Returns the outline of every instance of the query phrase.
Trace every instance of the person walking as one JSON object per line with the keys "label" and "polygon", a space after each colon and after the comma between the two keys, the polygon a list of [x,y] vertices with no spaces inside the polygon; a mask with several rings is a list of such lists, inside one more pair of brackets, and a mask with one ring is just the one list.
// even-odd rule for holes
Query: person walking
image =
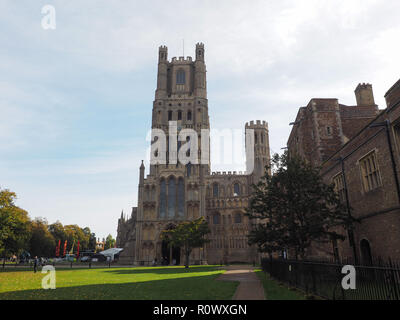
{"label": "person walking", "polygon": [[39,260],[38,262],[38,258],[39,257],[35,256],[34,263],[34,273],[38,272],[37,271],[38,265]]}

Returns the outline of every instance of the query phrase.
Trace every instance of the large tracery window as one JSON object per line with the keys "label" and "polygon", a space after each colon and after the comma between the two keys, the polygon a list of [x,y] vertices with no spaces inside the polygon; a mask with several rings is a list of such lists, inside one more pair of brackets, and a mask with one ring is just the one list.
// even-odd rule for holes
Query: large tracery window
{"label": "large tracery window", "polygon": [[166,180],[162,179],[160,182],[160,209],[159,214],[160,218],[169,218],[167,219],[183,218],[185,210],[185,186],[183,178],[176,179],[176,178],[172,176]]}
{"label": "large tracery window", "polygon": [[178,184],[177,196],[178,200],[178,217],[184,217],[184,204],[185,194],[184,183],[183,179],[179,179]]}
{"label": "large tracery window", "polygon": [[160,217],[164,218],[166,215],[166,181],[163,179],[160,184]]}
{"label": "large tracery window", "polygon": [[185,83],[185,74],[184,70],[178,70],[177,74],[176,75],[176,84],[179,85],[184,85]]}
{"label": "large tracery window", "polygon": [[169,178],[168,187],[168,218],[172,218],[175,216],[176,198],[176,187],[175,178],[171,177]]}
{"label": "large tracery window", "polygon": [[184,70],[178,70],[177,74],[176,75],[176,83],[177,91],[184,91],[185,87],[185,74]]}

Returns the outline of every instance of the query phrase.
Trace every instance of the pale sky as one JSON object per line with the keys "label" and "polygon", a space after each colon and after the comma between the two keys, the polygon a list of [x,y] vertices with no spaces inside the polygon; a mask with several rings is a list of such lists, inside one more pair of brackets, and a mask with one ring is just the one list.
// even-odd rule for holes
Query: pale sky
{"label": "pale sky", "polygon": [[[355,105],[354,88],[361,82],[372,83],[377,104],[384,109],[384,94],[400,77],[400,18],[400,2],[388,0],[338,1],[333,0],[233,1],[171,1],[61,0],[57,1],[1,0],[0,8],[0,187],[14,190],[19,197],[17,204],[27,210],[31,217],[46,217],[50,224],[59,219],[63,224],[78,224],[82,227],[88,226],[101,238],[110,233],[116,237],[117,221],[123,208],[129,215],[137,200],[138,171],[140,160],[146,158],[148,143],[145,138],[151,125],[151,111],[156,83],[158,47],[167,44],[170,58],[182,55],[182,38],[185,43],[185,56],[193,56],[195,43],[205,43],[210,121],[212,128],[242,129],[246,121],[261,119],[269,122],[271,150],[276,153],[285,146],[290,131],[289,122],[294,120],[299,107],[307,104],[312,97],[338,98],[342,104]],[[44,30],[41,25],[43,5],[52,4],[56,10],[56,30]],[[224,166],[212,166],[212,170],[224,170]]]}

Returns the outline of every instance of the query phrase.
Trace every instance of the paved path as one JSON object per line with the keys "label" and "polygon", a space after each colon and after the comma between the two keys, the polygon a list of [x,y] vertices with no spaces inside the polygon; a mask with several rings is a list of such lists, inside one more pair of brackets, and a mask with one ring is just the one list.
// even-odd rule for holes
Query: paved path
{"label": "paved path", "polygon": [[258,277],[255,273],[253,267],[249,266],[242,266],[239,265],[235,266],[224,267],[227,271],[216,280],[223,281],[239,281],[240,283],[233,297],[233,300],[265,300],[264,289],[262,284]]}

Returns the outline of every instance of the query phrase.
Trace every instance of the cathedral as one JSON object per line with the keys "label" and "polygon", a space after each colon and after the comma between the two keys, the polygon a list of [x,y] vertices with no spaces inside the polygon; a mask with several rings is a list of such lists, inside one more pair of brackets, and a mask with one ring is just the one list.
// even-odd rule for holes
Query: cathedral
{"label": "cathedral", "polygon": [[[211,172],[208,132],[210,128],[207,93],[205,50],[203,43],[197,43],[195,50],[195,60],[190,57],[174,57],[169,62],[167,46],[159,47],[157,83],[152,111],[152,136],[149,174],[145,176],[145,166],[141,162],[137,206],[133,208],[130,217],[125,217],[123,213],[118,222],[117,247],[124,249],[120,256],[120,262],[138,265],[150,265],[154,263],[183,264],[181,248],[170,248],[161,237],[161,231],[172,228],[182,222],[204,217],[209,225],[211,232],[207,237],[210,241],[202,248],[193,249],[190,258],[190,264],[252,263],[258,259],[257,247],[248,245],[247,236],[255,222],[250,220],[245,214],[253,184],[259,180],[270,160],[268,125],[265,121],[251,121],[245,124],[246,140],[246,172]],[[180,154],[185,161],[177,161]],[[247,132],[251,133],[248,140]]]}

